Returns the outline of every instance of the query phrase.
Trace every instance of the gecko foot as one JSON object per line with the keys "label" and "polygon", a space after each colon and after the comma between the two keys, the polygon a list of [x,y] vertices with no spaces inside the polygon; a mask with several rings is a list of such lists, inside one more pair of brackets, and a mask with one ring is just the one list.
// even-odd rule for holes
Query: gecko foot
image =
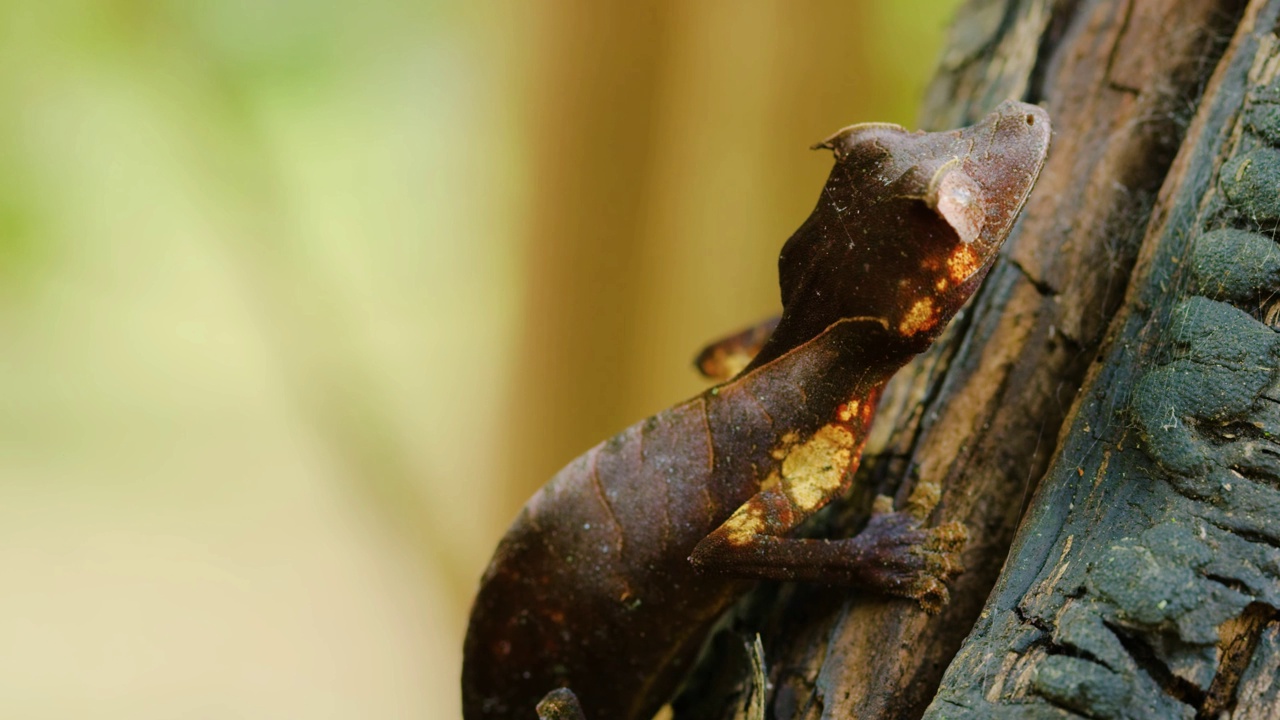
{"label": "gecko foot", "polygon": [[915,599],[926,612],[936,613],[950,600],[946,583],[963,570],[960,556],[969,535],[961,522],[949,522],[930,528],[924,528],[916,513],[909,509],[899,512],[890,512],[882,510],[874,514],[865,529],[850,541],[857,544],[866,562],[863,568],[864,582],[879,590],[893,595]]}

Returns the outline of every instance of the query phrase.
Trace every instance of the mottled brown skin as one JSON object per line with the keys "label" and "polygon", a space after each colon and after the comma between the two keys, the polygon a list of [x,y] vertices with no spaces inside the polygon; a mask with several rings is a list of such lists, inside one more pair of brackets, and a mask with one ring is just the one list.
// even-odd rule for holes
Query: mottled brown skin
{"label": "mottled brown skin", "polygon": [[[898,369],[931,344],[984,278],[1039,172],[1049,145],[1049,121],[1042,109],[1008,102],[975,126],[945,133],[910,133],[894,125],[857,125],[822,142],[838,159],[815,211],[785,245],[779,263],[784,312],[775,329],[721,341],[726,350],[749,353],[767,335],[755,358],[732,380],[629,428],[570,463],[530,500],[497,548],[474,604],[464,652],[463,689],[465,718],[531,718],[540,699],[554,688],[571,687],[588,718],[631,720],[649,719],[675,688],[711,623],[756,579],[794,579],[849,584],[908,598],[934,610],[946,600],[945,581],[956,573],[964,532],[955,522],[927,530],[920,525],[926,507],[897,512],[882,506],[857,537],[830,541],[786,538],[797,525],[850,486],[880,391]],[[568,692],[548,696],[543,717],[579,717]]]}

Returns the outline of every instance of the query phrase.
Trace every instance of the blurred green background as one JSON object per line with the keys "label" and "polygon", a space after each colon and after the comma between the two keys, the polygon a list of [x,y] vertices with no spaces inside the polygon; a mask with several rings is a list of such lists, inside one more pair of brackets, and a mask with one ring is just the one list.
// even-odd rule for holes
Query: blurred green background
{"label": "blurred green background", "polygon": [[603,437],[702,388],[689,363],[701,343],[775,311],[777,249],[812,207],[831,159],[805,147],[853,121],[888,120],[910,125],[956,0],[597,3],[589,0],[519,2],[51,0],[0,4],[0,461],[0,715],[27,718],[456,718],[460,648],[471,593],[495,542],[526,497],[558,467]]}

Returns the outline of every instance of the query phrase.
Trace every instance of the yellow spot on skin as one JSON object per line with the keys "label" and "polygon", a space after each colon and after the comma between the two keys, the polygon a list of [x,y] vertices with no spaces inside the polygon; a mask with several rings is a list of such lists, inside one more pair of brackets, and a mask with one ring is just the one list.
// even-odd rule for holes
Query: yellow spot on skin
{"label": "yellow spot on skin", "polygon": [[[770,491],[784,495],[800,513],[808,514],[823,506],[840,490],[844,476],[853,466],[858,449],[854,434],[841,425],[829,424],[820,428],[805,443],[797,444],[799,435],[789,431],[780,440],[783,451],[780,465],[761,484],[761,493]],[[767,529],[766,515],[769,501],[757,495],[742,505],[717,529],[716,534],[729,544],[740,547],[749,545]],[[868,408],[866,404],[850,401],[857,407]]]}
{"label": "yellow spot on skin", "polygon": [[838,414],[838,419],[842,422],[846,423],[856,415],[858,414],[860,406],[860,400],[854,399],[840,406]]}
{"label": "yellow spot on skin", "polygon": [[935,287],[936,291],[940,293],[946,291],[949,286],[949,281],[945,278],[941,278],[936,282]]}
{"label": "yellow spot on skin", "polygon": [[948,271],[952,281],[959,283],[973,275],[981,266],[977,253],[968,245],[959,245],[952,253],[947,262]]}
{"label": "yellow spot on skin", "polygon": [[782,464],[782,488],[800,510],[807,512],[815,510],[823,505],[840,488],[845,472],[849,469],[854,457],[854,435],[839,425],[826,425],[821,428],[806,442],[787,455]]}
{"label": "yellow spot on skin", "polygon": [[721,527],[725,537],[732,545],[746,545],[766,527],[760,512],[750,501],[738,508],[735,512]]}
{"label": "yellow spot on skin", "polygon": [[901,335],[910,336],[932,329],[936,322],[935,311],[931,297],[926,297],[916,301],[901,322],[898,329]]}

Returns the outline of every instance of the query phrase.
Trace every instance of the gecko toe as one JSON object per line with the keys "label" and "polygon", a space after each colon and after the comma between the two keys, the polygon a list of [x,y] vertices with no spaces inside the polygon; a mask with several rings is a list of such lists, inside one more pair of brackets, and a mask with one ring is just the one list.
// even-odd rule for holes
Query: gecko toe
{"label": "gecko toe", "polygon": [[951,521],[939,525],[927,531],[928,537],[924,545],[927,550],[943,553],[957,553],[963,550],[968,540],[968,531],[962,523],[955,521]]}
{"label": "gecko toe", "polygon": [[930,615],[938,614],[949,601],[949,591],[943,582],[934,577],[925,576],[918,579],[912,586],[910,590],[911,597],[916,600],[921,608]]}

